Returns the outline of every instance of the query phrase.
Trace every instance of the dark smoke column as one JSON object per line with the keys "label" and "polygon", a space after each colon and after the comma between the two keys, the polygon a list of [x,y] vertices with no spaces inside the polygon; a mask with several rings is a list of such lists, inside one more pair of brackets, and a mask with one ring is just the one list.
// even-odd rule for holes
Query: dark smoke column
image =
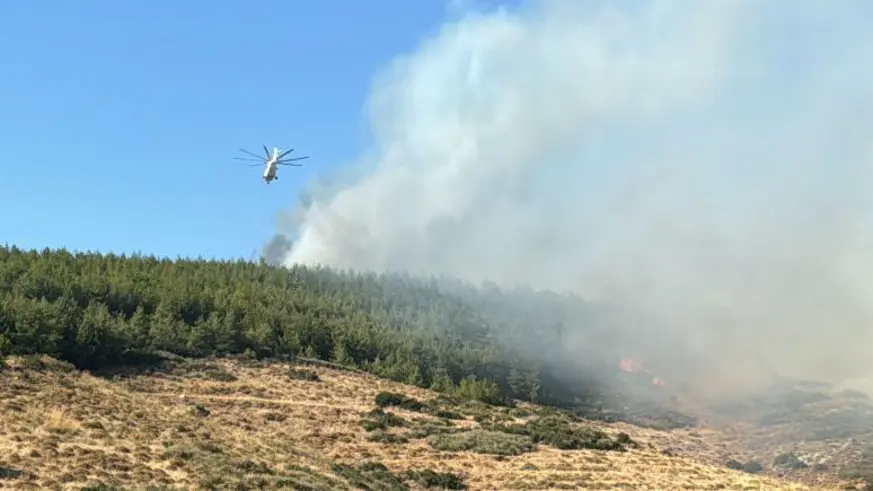
{"label": "dark smoke column", "polygon": [[290,240],[283,235],[277,234],[264,246],[262,253],[262,257],[269,265],[276,266],[281,266],[284,258],[291,249],[294,242]]}

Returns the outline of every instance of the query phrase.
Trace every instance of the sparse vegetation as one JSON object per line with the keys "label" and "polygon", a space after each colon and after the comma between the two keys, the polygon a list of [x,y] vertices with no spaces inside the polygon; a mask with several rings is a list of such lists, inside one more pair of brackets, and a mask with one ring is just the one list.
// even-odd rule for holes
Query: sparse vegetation
{"label": "sparse vegetation", "polygon": [[484,426],[489,429],[515,435],[523,435],[529,437],[532,442],[551,446],[564,450],[574,450],[587,449],[609,451],[624,451],[629,447],[634,447],[638,445],[626,434],[620,433],[616,438],[612,438],[604,432],[591,427],[574,424],[573,418],[555,413],[548,413],[525,424],[489,424]]}
{"label": "sparse vegetation", "polygon": [[799,457],[792,453],[788,452],[776,456],[773,461],[773,467],[784,467],[790,469],[804,469],[809,467],[809,465],[802,461]]}
{"label": "sparse vegetation", "polygon": [[754,460],[751,460],[743,464],[743,471],[754,474],[762,472],[764,469],[762,464]]}
{"label": "sparse vegetation", "polygon": [[427,406],[421,402],[411,397],[396,393],[388,392],[381,392],[376,396],[375,401],[376,405],[380,407],[396,407],[412,411],[420,412],[426,410]]}
{"label": "sparse vegetation", "polygon": [[375,430],[367,437],[369,441],[379,443],[396,445],[399,444],[404,444],[409,442],[409,438],[403,435],[397,434],[382,430]]}
{"label": "sparse vegetation", "polygon": [[472,430],[453,434],[438,435],[431,437],[430,443],[433,448],[442,451],[456,452],[467,451],[484,454],[513,456],[533,451],[535,447],[531,440],[527,436],[509,434],[500,432],[481,430]]}
{"label": "sparse vegetation", "polygon": [[315,382],[320,381],[320,379],[314,371],[310,370],[295,368],[293,367],[288,369],[288,376],[293,379],[300,380]]}
{"label": "sparse vegetation", "polygon": [[[720,469],[682,463],[644,445],[633,453],[592,450],[565,452],[549,447],[548,441],[534,446],[530,428],[558,441],[578,441],[580,433],[593,443],[606,438],[605,434],[563,411],[527,408],[526,424],[502,421],[511,408],[465,403],[451,407],[453,399],[359,373],[324,367],[310,368],[321,380],[320,384],[288,377],[288,364],[245,360],[192,361],[201,367],[194,371],[181,359],[162,372],[129,374],[106,379],[68,369],[45,358],[39,361],[13,356],[0,376],[0,433],[3,486],[39,488],[106,486],[117,489],[272,489],[283,488],[325,491],[358,489],[395,490],[435,486],[443,489],[650,488],[672,489],[673,482],[694,482],[694,489],[807,489],[796,485],[781,486],[761,476],[743,474],[725,475]],[[381,392],[405,395],[402,401],[420,401],[427,409],[419,413],[391,405],[383,408],[373,404]],[[204,369],[230,373],[234,381],[204,380],[197,372]],[[450,420],[436,416],[438,409],[453,410],[464,417]],[[368,432],[361,429],[361,420],[379,421],[382,427]],[[611,440],[627,445],[634,439],[617,432]],[[209,410],[208,416],[197,415],[197,404]],[[559,429],[557,438],[548,436],[547,429]],[[474,414],[487,423],[475,423]],[[498,424],[510,431],[494,430]]]}
{"label": "sparse vegetation", "polygon": [[409,478],[428,488],[433,488],[451,490],[465,490],[467,487],[462,477],[456,474],[441,472],[437,472],[427,469],[422,470],[412,470],[407,472]]}
{"label": "sparse vegetation", "polygon": [[332,469],[336,474],[345,478],[349,484],[359,489],[378,491],[408,491],[409,487],[401,477],[391,472],[387,467],[380,463],[376,462],[367,462],[358,467],[342,464],[334,464]]}
{"label": "sparse vegetation", "polygon": [[391,427],[401,427],[406,426],[410,423],[402,418],[392,413],[385,412],[380,408],[376,408],[368,413],[365,418],[360,421],[366,431],[385,430]]}

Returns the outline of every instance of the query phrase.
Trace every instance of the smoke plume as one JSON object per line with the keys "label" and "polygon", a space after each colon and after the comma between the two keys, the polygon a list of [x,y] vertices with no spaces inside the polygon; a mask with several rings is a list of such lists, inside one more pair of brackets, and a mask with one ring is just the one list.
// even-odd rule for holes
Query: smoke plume
{"label": "smoke plume", "polygon": [[299,215],[294,243],[283,262],[451,275],[465,279],[573,291],[583,296],[641,309],[651,320],[637,327],[662,360],[681,350],[695,355],[710,367],[710,382],[719,374],[771,370],[786,375],[834,380],[873,375],[873,236],[870,223],[873,141],[873,3],[865,0],[822,2],[811,0],[700,0],[606,1],[545,0],[456,16],[413,52],[397,57],[375,80],[368,105],[375,147],[362,154],[356,180],[309,198]]}
{"label": "smoke plume", "polygon": [[279,234],[275,234],[263,248],[261,256],[267,264],[274,265],[282,265],[284,258],[292,249],[292,243],[286,236]]}

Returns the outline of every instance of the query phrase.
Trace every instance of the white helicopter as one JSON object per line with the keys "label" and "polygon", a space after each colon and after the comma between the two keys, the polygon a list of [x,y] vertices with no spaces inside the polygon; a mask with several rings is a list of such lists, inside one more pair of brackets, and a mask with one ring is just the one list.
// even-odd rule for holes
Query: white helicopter
{"label": "white helicopter", "polygon": [[272,154],[264,144],[265,156],[263,157],[259,156],[254,153],[244,149],[238,149],[251,157],[235,157],[235,159],[250,162],[260,162],[249,166],[253,167],[261,165],[265,165],[265,169],[263,174],[263,178],[268,185],[273,179],[278,180],[277,170],[279,165],[290,166],[303,166],[300,164],[291,163],[293,162],[310,158],[307,156],[292,158],[285,157],[295,150],[290,149],[281,153],[279,149],[274,146]]}

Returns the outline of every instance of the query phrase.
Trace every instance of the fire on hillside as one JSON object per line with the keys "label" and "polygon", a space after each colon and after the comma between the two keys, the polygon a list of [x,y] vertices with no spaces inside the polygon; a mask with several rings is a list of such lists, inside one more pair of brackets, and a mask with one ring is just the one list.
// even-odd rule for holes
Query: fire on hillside
{"label": "fire on hillside", "polygon": [[640,373],[652,376],[651,383],[652,385],[661,387],[666,386],[666,382],[661,377],[654,374],[639,361],[629,357],[622,357],[619,363],[619,368],[626,373]]}

